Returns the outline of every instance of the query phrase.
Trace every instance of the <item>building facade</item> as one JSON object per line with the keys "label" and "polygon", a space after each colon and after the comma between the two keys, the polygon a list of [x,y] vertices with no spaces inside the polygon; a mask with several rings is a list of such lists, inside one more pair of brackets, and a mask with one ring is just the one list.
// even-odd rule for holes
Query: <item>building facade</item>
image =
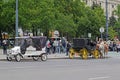
{"label": "building facade", "polygon": [[[107,0],[108,8],[107,7],[108,11],[108,17],[111,17],[113,15],[113,11],[118,8],[116,7],[120,4],[120,0]],[[101,6],[104,10],[105,14],[106,12],[106,0],[84,0],[84,1],[88,6],[92,6],[93,4],[97,4]]]}

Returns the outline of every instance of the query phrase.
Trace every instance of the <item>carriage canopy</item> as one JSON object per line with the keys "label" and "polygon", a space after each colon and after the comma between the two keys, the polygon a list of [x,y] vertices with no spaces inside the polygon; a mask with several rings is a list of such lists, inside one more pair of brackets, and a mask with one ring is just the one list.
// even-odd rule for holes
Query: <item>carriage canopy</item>
{"label": "carriage canopy", "polygon": [[31,46],[35,48],[37,49],[35,50],[40,50],[45,47],[46,41],[47,41],[47,37],[43,36],[35,36],[31,37],[27,36],[29,37],[16,37],[15,40],[15,45],[20,46],[22,48],[26,48],[30,46]]}

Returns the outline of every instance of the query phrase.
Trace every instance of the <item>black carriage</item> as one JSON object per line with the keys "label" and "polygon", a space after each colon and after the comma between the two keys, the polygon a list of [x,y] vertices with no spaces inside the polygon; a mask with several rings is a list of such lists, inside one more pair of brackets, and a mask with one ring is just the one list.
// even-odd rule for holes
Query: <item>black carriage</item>
{"label": "black carriage", "polygon": [[89,57],[87,56],[92,56],[97,59],[98,57],[99,59],[99,50],[96,49],[96,43],[91,40],[88,38],[77,38],[73,39],[73,44],[69,52],[69,58],[74,58],[74,55],[77,54],[83,58],[83,59],[87,59]]}

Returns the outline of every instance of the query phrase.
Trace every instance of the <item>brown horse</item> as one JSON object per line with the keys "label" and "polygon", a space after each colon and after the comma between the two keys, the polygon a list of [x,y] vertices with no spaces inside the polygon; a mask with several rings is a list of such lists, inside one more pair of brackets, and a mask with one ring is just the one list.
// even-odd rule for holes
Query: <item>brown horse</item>
{"label": "brown horse", "polygon": [[108,52],[108,45],[106,44],[97,44],[96,47],[97,51],[98,49],[100,53],[100,58],[102,58],[106,56]]}

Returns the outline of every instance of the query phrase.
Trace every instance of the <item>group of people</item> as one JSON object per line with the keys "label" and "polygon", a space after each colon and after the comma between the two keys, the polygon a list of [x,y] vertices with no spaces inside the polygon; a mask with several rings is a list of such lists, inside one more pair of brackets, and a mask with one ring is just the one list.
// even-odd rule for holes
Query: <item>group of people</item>
{"label": "group of people", "polygon": [[[56,53],[60,54],[61,53],[65,53],[67,56],[69,54],[69,50],[71,47],[71,43],[64,38],[60,38],[62,39],[55,39],[51,40],[53,39],[48,39],[45,46],[46,47],[46,51],[48,54],[52,54]],[[101,44],[104,45],[104,50],[107,50],[105,52],[107,53],[109,51],[114,51],[119,52],[120,50],[120,41],[117,39],[116,41],[112,41],[108,40],[109,41],[103,41],[102,39],[96,42],[96,47],[97,48],[99,48],[97,46],[100,46]],[[3,54],[7,54],[8,42],[7,40],[3,40],[2,43],[3,50]]]}
{"label": "group of people", "polygon": [[60,53],[58,54],[62,53],[66,53],[66,57],[68,55],[70,47],[71,47],[71,44],[64,38],[60,39],[55,39],[51,40],[53,39],[48,39],[46,43],[46,52],[49,54],[53,54],[51,53],[55,54],[53,53]]}
{"label": "group of people", "polygon": [[[46,47],[46,51],[48,54],[57,53],[66,53],[66,55],[68,55],[70,47],[71,47],[71,44],[64,38],[60,39],[58,39],[52,40],[53,39],[48,39],[45,46]],[[2,40],[1,45],[3,49],[3,54],[7,54],[7,50],[9,46],[9,41],[7,40]]]}
{"label": "group of people", "polygon": [[4,39],[0,41],[0,47],[3,48],[3,54],[7,54],[7,49],[14,46],[14,42],[9,40],[10,39]]}
{"label": "group of people", "polygon": [[99,44],[104,45],[104,53],[108,53],[108,51],[116,51],[117,53],[120,52],[120,43],[119,39],[115,39],[117,40],[109,40],[107,41],[99,40],[97,43],[98,46]]}
{"label": "group of people", "polygon": [[112,51],[120,52],[120,41],[118,39],[115,41],[109,41],[109,50]]}

